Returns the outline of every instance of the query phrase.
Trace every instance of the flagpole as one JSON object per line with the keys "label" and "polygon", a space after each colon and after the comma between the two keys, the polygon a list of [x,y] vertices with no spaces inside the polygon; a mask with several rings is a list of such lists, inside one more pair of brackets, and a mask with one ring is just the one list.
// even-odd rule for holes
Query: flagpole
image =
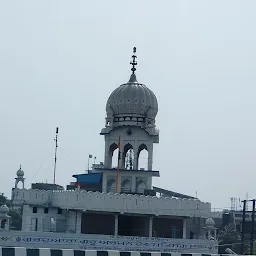
{"label": "flagpole", "polygon": [[56,171],[57,157],[58,140],[58,129],[60,128],[56,127],[56,131],[55,144],[55,152],[54,165],[54,169],[53,180],[53,184],[55,184],[56,175]]}
{"label": "flagpole", "polygon": [[120,157],[120,135],[118,138],[118,161],[117,165],[116,178],[116,193],[118,193],[118,186],[119,172]]}

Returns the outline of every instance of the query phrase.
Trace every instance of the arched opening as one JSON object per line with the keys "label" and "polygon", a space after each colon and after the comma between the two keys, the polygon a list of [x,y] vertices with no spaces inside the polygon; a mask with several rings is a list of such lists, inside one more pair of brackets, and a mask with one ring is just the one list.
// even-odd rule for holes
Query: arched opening
{"label": "arched opening", "polygon": [[148,155],[147,146],[145,144],[141,144],[139,147],[138,152],[138,167],[139,171],[141,169],[148,170]]}
{"label": "arched opening", "polygon": [[110,192],[114,192],[112,193],[116,192],[116,179],[112,177],[110,177],[109,179],[108,177],[107,184],[107,190],[108,194]]}
{"label": "arched opening", "polygon": [[128,143],[124,147],[122,159],[122,164],[123,162],[122,167],[123,167],[128,170],[132,170],[134,166],[134,153],[132,145]]}
{"label": "arched opening", "polygon": [[20,179],[18,182],[17,180],[17,185],[15,186],[19,189],[23,189],[23,183]]}
{"label": "arched opening", "polygon": [[145,189],[147,189],[146,180],[142,178],[138,178],[136,184],[136,192],[142,194],[143,194]]}
{"label": "arched opening", "polygon": [[109,151],[110,155],[110,162],[111,160],[110,167],[112,168],[116,168],[118,163],[118,147],[116,143],[112,143],[114,144],[111,144]]}
{"label": "arched opening", "polygon": [[1,229],[5,230],[7,220],[5,219],[4,218],[1,222]]}
{"label": "arched opening", "polygon": [[122,182],[121,183],[121,192],[126,193],[130,193],[131,191],[131,180],[128,178],[124,178]]}

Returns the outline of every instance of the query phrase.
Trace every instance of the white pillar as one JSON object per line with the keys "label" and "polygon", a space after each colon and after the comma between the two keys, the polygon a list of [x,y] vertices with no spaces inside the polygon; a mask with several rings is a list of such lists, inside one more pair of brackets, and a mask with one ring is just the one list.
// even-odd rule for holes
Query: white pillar
{"label": "white pillar", "polygon": [[215,228],[214,233],[214,240],[217,240],[217,234],[215,233],[217,233]]}
{"label": "white pillar", "polygon": [[122,153],[120,150],[120,158],[121,158],[119,162],[119,165],[120,169],[125,169],[125,158],[124,149],[122,149]]}
{"label": "white pillar", "polygon": [[105,168],[109,168],[109,164],[110,166],[109,162],[109,158],[110,158],[109,154],[109,150],[107,141],[105,139],[105,151],[104,162],[104,166]]}
{"label": "white pillar", "polygon": [[136,148],[132,149],[134,150],[134,157],[133,170],[138,170],[138,149]]}
{"label": "white pillar", "polygon": [[153,144],[149,146],[147,146],[148,148],[148,170],[152,170],[153,162]]}
{"label": "white pillar", "polygon": [[183,239],[186,239],[186,234],[187,224],[187,220],[185,219],[183,219]]}
{"label": "white pillar", "polygon": [[132,176],[132,192],[136,192],[136,177],[134,176]]}
{"label": "white pillar", "polygon": [[151,215],[149,218],[149,237],[152,237],[152,235],[153,231],[152,233],[153,227],[153,218]]}
{"label": "white pillar", "polygon": [[76,232],[77,234],[81,234],[81,220],[82,216],[81,212],[78,212],[77,210],[76,215]]}
{"label": "white pillar", "polygon": [[114,234],[116,236],[118,236],[118,214],[115,214],[115,221]]}
{"label": "white pillar", "polygon": [[208,229],[208,240],[212,239],[211,238],[211,229]]}

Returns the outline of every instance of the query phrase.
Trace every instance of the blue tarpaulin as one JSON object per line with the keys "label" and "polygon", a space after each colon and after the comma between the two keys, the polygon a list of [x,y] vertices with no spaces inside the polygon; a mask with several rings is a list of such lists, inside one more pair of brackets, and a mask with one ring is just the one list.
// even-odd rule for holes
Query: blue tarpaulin
{"label": "blue tarpaulin", "polygon": [[102,174],[100,173],[91,173],[87,174],[81,174],[73,175],[74,178],[76,178],[78,183],[100,183],[101,181]]}

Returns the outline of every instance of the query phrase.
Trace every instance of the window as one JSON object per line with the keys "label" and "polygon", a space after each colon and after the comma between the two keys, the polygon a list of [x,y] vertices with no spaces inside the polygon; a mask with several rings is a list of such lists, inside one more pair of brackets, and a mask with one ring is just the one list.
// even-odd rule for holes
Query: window
{"label": "window", "polygon": [[33,213],[37,213],[37,207],[33,207]]}
{"label": "window", "polygon": [[58,208],[58,214],[62,214],[62,209],[60,208]]}
{"label": "window", "polygon": [[47,207],[45,208],[44,209],[44,213],[47,214],[49,213],[49,208]]}

